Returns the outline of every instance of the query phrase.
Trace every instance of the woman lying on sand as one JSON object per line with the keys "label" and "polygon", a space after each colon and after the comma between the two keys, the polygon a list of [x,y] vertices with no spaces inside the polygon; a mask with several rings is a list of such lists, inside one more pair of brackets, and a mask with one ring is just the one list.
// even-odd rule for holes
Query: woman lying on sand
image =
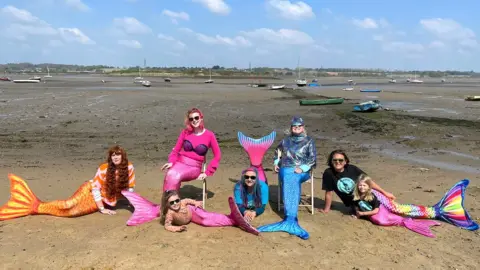
{"label": "woman lying on sand", "polygon": [[[331,207],[333,191],[335,192],[341,199],[345,206],[352,207],[352,212],[354,212],[353,203],[353,191],[355,187],[356,181],[360,175],[364,173],[361,169],[349,163],[349,158],[343,150],[336,150],[330,153],[327,163],[329,167],[324,172],[323,176],[322,189],[325,190],[325,204],[324,209],[317,210],[324,213],[329,213]],[[377,184],[372,179],[371,184],[372,188],[384,194],[388,198],[395,199],[394,195],[385,191]]]}
{"label": "woman lying on sand", "polygon": [[114,146],[108,150],[107,162],[101,165],[98,169],[94,179],[87,181],[75,192],[73,196],[66,200],[59,200],[48,202],[42,202],[36,197],[25,182],[19,177],[13,174],[9,174],[9,178],[11,182],[11,198],[5,205],[0,208],[0,220],[5,220],[35,214],[42,214],[63,217],[73,217],[85,215],[99,211],[103,214],[107,214],[111,215],[117,212],[105,208],[104,204],[111,206],[115,206],[118,199],[123,197],[120,191],[127,190],[132,191],[135,186],[135,174],[133,165],[128,161],[126,151],[119,146]]}
{"label": "woman lying on sand", "polygon": [[234,202],[230,203],[232,214],[226,215],[212,212],[208,212],[201,208],[203,202],[190,199],[181,199],[177,190],[168,190],[163,193],[161,208],[161,224],[163,224],[166,230],[173,232],[179,232],[186,231],[187,229],[186,225],[192,222],[203,226],[212,227],[237,226],[248,232],[258,235],[258,231],[249,225],[239,213]]}
{"label": "woman lying on sand", "polygon": [[241,180],[234,185],[234,195],[235,201],[241,213],[248,222],[251,222],[256,217],[261,215],[264,211],[269,199],[269,191],[268,186],[265,182],[258,180],[258,173],[256,168],[252,167],[242,172]]}
{"label": "woman lying on sand", "polygon": [[[214,133],[204,128],[204,119],[203,115],[199,109],[193,108],[186,113],[185,122],[185,129],[181,131],[176,144],[168,158],[168,163],[164,164],[161,170],[168,170],[165,176],[164,181],[163,190],[179,190],[182,182],[189,181],[197,179],[202,180],[208,176],[212,176],[217,169],[221,158],[221,152]],[[214,157],[207,167],[206,171],[202,173],[202,166],[204,162],[209,148],[212,149]]]}

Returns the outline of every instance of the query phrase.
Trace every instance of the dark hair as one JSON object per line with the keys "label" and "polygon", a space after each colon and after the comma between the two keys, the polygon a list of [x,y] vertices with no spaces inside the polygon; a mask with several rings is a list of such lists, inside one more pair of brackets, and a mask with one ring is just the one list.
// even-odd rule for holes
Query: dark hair
{"label": "dark hair", "polygon": [[160,222],[163,226],[165,223],[165,218],[167,213],[169,209],[169,204],[168,202],[169,198],[175,195],[179,196],[180,198],[178,191],[176,190],[167,190],[165,191],[164,191],[161,202]]}
{"label": "dark hair", "polygon": [[254,172],[257,177],[257,178],[253,187],[253,198],[255,207],[261,207],[262,205],[261,189],[261,185],[257,182],[261,180],[258,179],[258,173],[257,169],[253,168],[249,168],[249,169],[242,171],[242,174],[239,187],[241,196],[243,202],[243,206],[246,207],[248,206],[248,188],[245,183],[245,173],[249,171]]}
{"label": "dark hair", "polygon": [[349,160],[350,161],[345,151],[340,149],[338,149],[333,151],[332,151],[329,156],[327,161],[327,165],[333,170],[334,170],[333,162],[333,158],[335,154],[340,154],[344,156],[345,160],[345,165],[349,164]]}
{"label": "dark hair", "polygon": [[[121,191],[128,188],[129,183],[128,160],[126,151],[121,147],[119,145],[115,145],[108,150],[107,162],[108,164],[106,175],[106,195],[109,200],[113,199],[121,195]],[[122,159],[120,165],[115,165],[112,160],[112,155],[114,154],[121,155]],[[116,177],[116,172],[118,169],[118,183]]]}

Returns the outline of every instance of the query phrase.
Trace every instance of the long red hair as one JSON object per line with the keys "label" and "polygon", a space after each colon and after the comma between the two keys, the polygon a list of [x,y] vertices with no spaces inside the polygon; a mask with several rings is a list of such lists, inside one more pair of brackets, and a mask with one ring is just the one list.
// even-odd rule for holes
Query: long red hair
{"label": "long red hair", "polygon": [[[112,199],[116,198],[121,195],[121,191],[128,188],[129,181],[128,164],[128,160],[126,151],[118,145],[112,147],[108,150],[108,154],[107,159],[108,166],[106,174],[106,195],[108,199]],[[112,158],[113,154],[121,155],[122,157],[121,163],[118,166],[113,163]],[[116,172],[118,169],[118,182],[116,179]]]}
{"label": "long red hair", "polygon": [[199,128],[202,129],[204,128],[204,117],[202,112],[197,108],[193,108],[189,110],[188,110],[185,116],[184,123],[185,125],[185,129],[189,132],[193,132],[194,128],[193,128],[189,119],[190,114],[194,113],[198,113],[200,117],[201,120],[202,118],[202,122],[200,124]]}

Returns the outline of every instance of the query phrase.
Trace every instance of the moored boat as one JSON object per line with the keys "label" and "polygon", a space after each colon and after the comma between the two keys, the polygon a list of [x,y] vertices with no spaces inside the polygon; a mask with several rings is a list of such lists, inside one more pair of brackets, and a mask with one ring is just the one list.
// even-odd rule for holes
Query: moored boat
{"label": "moored boat", "polygon": [[146,80],[142,82],[142,86],[149,87],[151,86],[151,82]]}
{"label": "moored boat", "polygon": [[360,92],[382,92],[382,90],[378,89],[362,89],[364,90],[360,90]]}
{"label": "moored boat", "polygon": [[302,105],[326,105],[341,104],[344,102],[344,98],[331,98],[329,99],[305,99],[299,100],[299,104]]}
{"label": "moored boat", "polygon": [[274,90],[283,89],[285,88],[285,85],[272,85],[271,84],[270,89]]}
{"label": "moored boat", "polygon": [[8,77],[0,77],[0,81],[10,81],[12,80]]}
{"label": "moored boat", "polygon": [[374,101],[370,101],[364,102],[354,106],[354,111],[361,112],[372,112],[376,111],[381,107],[380,102],[379,100],[372,100]]}
{"label": "moored boat", "polygon": [[480,101],[480,96],[466,96],[465,99],[465,101]]}

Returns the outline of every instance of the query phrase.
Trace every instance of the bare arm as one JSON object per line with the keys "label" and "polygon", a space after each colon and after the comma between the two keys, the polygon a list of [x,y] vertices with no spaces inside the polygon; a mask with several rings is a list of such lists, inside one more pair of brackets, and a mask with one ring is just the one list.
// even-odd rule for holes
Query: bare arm
{"label": "bare arm", "polygon": [[371,216],[377,214],[379,212],[379,208],[375,208],[374,210],[362,212],[358,211],[358,207],[357,209],[356,207],[358,215],[361,216]]}
{"label": "bare arm", "polygon": [[325,203],[324,208],[322,212],[327,213],[330,211],[333,198],[333,191],[326,191],[325,194]]}
{"label": "bare arm", "polygon": [[176,226],[172,224],[173,222],[173,215],[169,212],[168,212],[165,218],[165,224],[164,226],[167,231],[174,232],[180,232],[185,230],[186,228],[186,226]]}

